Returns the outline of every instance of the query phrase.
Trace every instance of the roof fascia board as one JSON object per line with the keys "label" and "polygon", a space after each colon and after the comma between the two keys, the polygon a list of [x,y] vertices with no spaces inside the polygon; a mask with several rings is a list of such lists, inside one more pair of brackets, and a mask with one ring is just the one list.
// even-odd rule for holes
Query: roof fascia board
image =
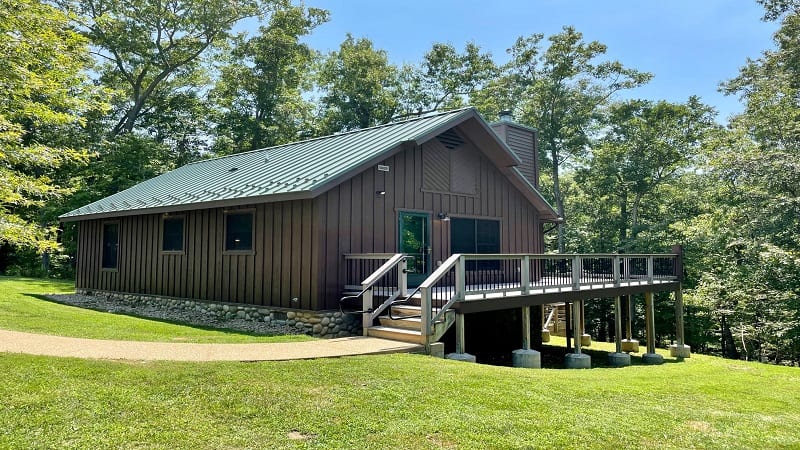
{"label": "roof fascia board", "polygon": [[113,211],[63,217],[59,217],[60,222],[74,222],[88,220],[101,219],[172,212],[181,212],[193,210],[210,209],[223,207],[239,206],[266,203],[275,203],[285,201],[301,200],[313,198],[311,191],[298,192],[229,199],[187,204],[173,205],[169,205],[157,207],[118,211]]}

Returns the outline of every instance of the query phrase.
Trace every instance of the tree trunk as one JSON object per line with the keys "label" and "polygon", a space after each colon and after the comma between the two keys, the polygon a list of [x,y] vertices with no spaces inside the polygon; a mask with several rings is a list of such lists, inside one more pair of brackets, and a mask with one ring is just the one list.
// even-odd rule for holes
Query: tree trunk
{"label": "tree trunk", "polygon": [[[559,171],[558,152],[555,146],[555,142],[551,142],[551,155],[553,164],[552,168],[553,190],[558,215],[563,219],[565,219],[564,203],[560,189]],[[564,222],[560,222],[557,229],[558,235],[558,253],[565,253],[565,226]]]}

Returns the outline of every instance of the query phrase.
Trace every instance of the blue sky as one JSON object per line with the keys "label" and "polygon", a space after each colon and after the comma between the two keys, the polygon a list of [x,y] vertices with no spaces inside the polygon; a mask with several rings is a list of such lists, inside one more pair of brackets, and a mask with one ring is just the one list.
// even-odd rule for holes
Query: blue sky
{"label": "blue sky", "polygon": [[493,54],[498,61],[506,61],[506,50],[520,36],[541,32],[546,36],[559,32],[564,25],[573,25],[588,40],[598,40],[608,46],[608,57],[619,60],[627,66],[654,73],[656,78],[648,85],[625,96],[683,102],[694,93],[720,111],[720,120],[742,109],[737,98],[721,95],[717,90],[719,82],[735,76],[748,57],[755,58],[773,45],[771,37],[778,25],[761,21],[762,9],[754,0],[669,0],[655,1],[611,0],[577,1],[535,0],[497,0],[493,2],[468,0],[385,1],[381,0],[305,0],[306,5],[330,10],[332,20],[316,29],[307,41],[316,49],[325,52],[336,49],[347,33],[371,39],[377,48],[385,49],[393,63],[418,62],[434,42],[449,42],[461,49],[467,41],[473,41]]}

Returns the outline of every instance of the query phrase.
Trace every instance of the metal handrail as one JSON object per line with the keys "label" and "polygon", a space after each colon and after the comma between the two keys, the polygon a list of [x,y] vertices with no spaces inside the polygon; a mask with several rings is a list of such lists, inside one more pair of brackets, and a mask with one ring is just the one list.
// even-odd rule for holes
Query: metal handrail
{"label": "metal handrail", "polygon": [[[362,289],[358,294],[341,297],[339,301],[340,312],[344,313],[343,307],[343,303],[347,300],[357,299],[362,297],[373,288],[374,284],[390,271],[395,266],[405,258],[405,255],[401,253],[395,254],[372,253],[370,254],[346,254],[344,259],[371,259],[389,257],[387,261],[367,278],[361,282]],[[370,307],[359,311],[349,311],[350,314],[357,314],[372,313],[374,309]]]}

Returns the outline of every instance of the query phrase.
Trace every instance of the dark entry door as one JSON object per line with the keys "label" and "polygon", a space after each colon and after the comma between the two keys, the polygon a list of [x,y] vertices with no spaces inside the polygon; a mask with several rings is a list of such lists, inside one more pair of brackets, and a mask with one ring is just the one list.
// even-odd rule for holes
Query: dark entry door
{"label": "dark entry door", "polygon": [[409,272],[408,277],[408,283],[410,287],[416,287],[424,281],[430,273],[430,259],[431,255],[430,236],[430,215],[426,213],[408,212],[399,212],[399,252],[407,254],[413,258],[408,265]]}

